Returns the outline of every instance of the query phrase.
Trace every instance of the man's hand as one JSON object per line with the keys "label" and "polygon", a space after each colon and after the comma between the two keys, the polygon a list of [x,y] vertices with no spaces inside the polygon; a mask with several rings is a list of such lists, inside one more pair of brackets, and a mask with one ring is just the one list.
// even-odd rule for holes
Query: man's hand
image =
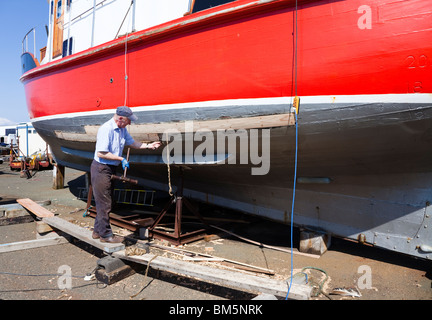
{"label": "man's hand", "polygon": [[157,141],[150,143],[141,142],[135,141],[134,143],[129,146],[135,149],[149,149],[154,150],[160,147],[162,144],[161,142]]}
{"label": "man's hand", "polygon": [[129,168],[129,162],[125,159],[123,158],[121,162],[123,170],[126,168]]}
{"label": "man's hand", "polygon": [[161,146],[161,142],[157,141],[152,143],[151,143],[147,145],[147,148],[150,149],[154,150],[160,147]]}

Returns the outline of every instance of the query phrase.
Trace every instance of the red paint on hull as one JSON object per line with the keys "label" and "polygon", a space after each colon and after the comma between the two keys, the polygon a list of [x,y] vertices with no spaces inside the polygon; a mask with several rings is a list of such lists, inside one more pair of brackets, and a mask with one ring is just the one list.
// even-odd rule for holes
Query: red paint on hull
{"label": "red paint on hull", "polygon": [[[127,106],[139,106],[214,100],[294,96],[294,36],[295,11],[291,1],[269,1],[200,20],[195,18],[220,10],[216,8],[177,20],[174,27],[160,31],[171,24],[130,35],[127,54],[128,76]],[[432,92],[432,5],[426,0],[399,1],[389,0],[371,1],[350,0],[346,1],[317,1],[299,6],[298,15],[298,95],[343,95]],[[125,66],[124,42],[123,38],[35,69],[23,75],[28,106],[31,118],[68,113],[110,109],[124,104],[125,96],[124,70]],[[365,4],[371,9],[371,29],[360,29],[358,23],[363,21],[364,13],[358,9]],[[237,1],[222,7],[227,8],[258,1]],[[182,26],[181,21],[190,21]]]}

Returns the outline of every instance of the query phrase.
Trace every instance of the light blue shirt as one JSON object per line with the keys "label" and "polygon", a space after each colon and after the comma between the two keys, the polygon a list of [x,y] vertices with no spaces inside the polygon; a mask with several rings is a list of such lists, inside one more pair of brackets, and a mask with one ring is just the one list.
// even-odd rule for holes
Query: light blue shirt
{"label": "light blue shirt", "polygon": [[101,158],[97,156],[97,152],[109,152],[113,154],[121,157],[123,153],[124,146],[133,144],[134,140],[129,133],[126,128],[119,128],[115,122],[113,118],[101,125],[98,131],[94,159],[100,163],[104,164],[113,165],[119,165],[121,161],[115,160],[109,160]]}

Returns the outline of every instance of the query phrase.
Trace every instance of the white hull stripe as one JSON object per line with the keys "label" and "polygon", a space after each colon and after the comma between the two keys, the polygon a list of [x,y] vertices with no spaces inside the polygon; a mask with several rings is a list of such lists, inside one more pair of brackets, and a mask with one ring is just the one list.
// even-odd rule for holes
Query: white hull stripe
{"label": "white hull stripe", "polygon": [[[357,104],[374,103],[389,103],[432,104],[432,94],[384,94],[380,95],[352,95],[300,96],[301,104],[312,105],[318,104],[321,105]],[[171,104],[156,105],[132,107],[133,112],[151,112],[197,108],[208,108],[246,106],[259,106],[283,105],[292,106],[293,97],[275,97],[273,98],[235,99],[195,102]],[[60,114],[35,118],[32,119],[31,122],[37,122],[47,120],[82,117],[87,116],[114,114],[114,108],[94,111]]]}

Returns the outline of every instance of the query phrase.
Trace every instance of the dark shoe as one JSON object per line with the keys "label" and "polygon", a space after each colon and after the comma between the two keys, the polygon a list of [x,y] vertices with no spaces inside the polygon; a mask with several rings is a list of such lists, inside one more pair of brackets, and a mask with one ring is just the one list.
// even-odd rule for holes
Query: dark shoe
{"label": "dark shoe", "polygon": [[94,232],[92,234],[92,238],[95,239],[99,239],[100,237],[98,233]]}
{"label": "dark shoe", "polygon": [[102,238],[101,236],[100,240],[101,242],[110,243],[122,243],[123,241],[124,240],[120,237],[116,236],[112,236],[107,238]]}

